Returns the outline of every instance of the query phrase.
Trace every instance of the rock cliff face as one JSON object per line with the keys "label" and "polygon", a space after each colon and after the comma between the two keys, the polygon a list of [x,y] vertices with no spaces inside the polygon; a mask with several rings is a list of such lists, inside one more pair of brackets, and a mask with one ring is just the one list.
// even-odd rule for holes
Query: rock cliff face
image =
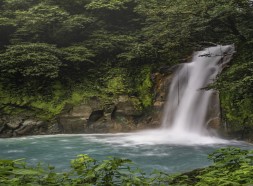
{"label": "rock cliff face", "polygon": [[104,104],[101,99],[94,97],[88,101],[81,103],[78,105],[66,105],[62,112],[52,120],[48,121],[41,121],[30,116],[14,116],[2,115],[0,118],[0,137],[12,137],[28,135],[58,134],[64,133],[65,134],[99,133],[104,133],[127,132],[134,131],[146,128],[151,128],[159,126],[159,121],[153,121],[152,118],[147,116],[148,114],[142,112],[137,108],[132,100],[132,98],[126,95],[120,95],[115,102],[108,104]]}
{"label": "rock cliff face", "polygon": [[[110,103],[104,104],[102,98],[94,97],[89,100],[78,105],[74,105],[66,104],[61,113],[52,120],[48,121],[41,121],[30,116],[10,116],[4,115],[0,116],[0,137],[11,137],[28,135],[59,134],[63,133],[68,134],[95,133],[106,133],[127,132],[150,128],[156,128],[160,126],[160,122],[162,115],[162,111],[169,89],[169,87],[173,77],[173,71],[178,67],[176,66],[172,68],[162,68],[159,72],[152,74],[153,88],[153,93],[154,97],[153,106],[147,110],[143,111],[138,109],[134,103],[134,98],[127,95],[121,95]],[[209,128],[221,129],[219,101],[217,92],[212,97],[213,100],[211,106],[210,104],[208,110],[207,124]]]}
{"label": "rock cliff face", "polygon": [[[41,134],[47,134],[49,130],[49,123],[45,121],[35,120],[37,119],[27,117],[19,116],[14,116],[2,115],[0,118],[0,137],[13,137],[26,135]],[[53,134],[53,130],[51,130],[52,132]],[[58,132],[57,130],[56,133]]]}

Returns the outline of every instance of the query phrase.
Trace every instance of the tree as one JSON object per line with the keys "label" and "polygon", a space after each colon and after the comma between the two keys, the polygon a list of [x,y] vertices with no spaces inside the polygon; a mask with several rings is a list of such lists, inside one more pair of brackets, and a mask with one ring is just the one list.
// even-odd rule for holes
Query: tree
{"label": "tree", "polygon": [[239,53],[236,55],[232,65],[223,73],[221,75],[217,82],[215,87],[221,92],[221,102],[224,114],[224,118],[233,130],[242,131],[242,136],[243,138],[244,132],[248,132],[252,130],[253,116],[252,109],[253,111],[253,92],[252,94],[253,86],[253,57],[252,52],[248,49],[253,47],[252,44],[245,44],[237,48]]}
{"label": "tree", "polygon": [[252,31],[253,25],[251,21],[253,18],[253,8],[250,4],[249,0],[231,1],[223,0],[210,1],[206,0],[200,0],[190,1],[186,0],[164,1],[163,2],[151,0],[147,1],[141,1],[135,10],[146,17],[145,25],[143,29],[143,36],[146,43],[151,43],[157,50],[158,56],[164,56],[164,58],[168,58],[171,56],[180,57],[175,55],[175,52],[181,55],[185,53],[184,51],[191,51],[203,46],[203,42],[221,43],[226,44],[245,42],[245,40],[252,40]]}
{"label": "tree", "polygon": [[92,1],[87,5],[85,6],[89,9],[100,9],[117,10],[129,8],[125,5],[128,3],[132,1],[133,0],[98,0],[96,1]]}
{"label": "tree", "polygon": [[12,34],[15,32],[16,28],[16,24],[14,20],[7,17],[3,16],[0,15],[0,50],[3,49],[4,46],[10,44],[10,39]]}
{"label": "tree", "polygon": [[13,11],[20,10],[26,10],[30,8],[32,6],[39,3],[40,2],[42,1],[40,0],[3,0],[3,5],[2,5],[4,10],[9,10]]}
{"label": "tree", "polygon": [[16,13],[16,17],[18,25],[18,28],[15,34],[15,42],[19,41],[32,42],[40,42],[53,43],[57,43],[57,36],[59,28],[60,28],[69,15],[66,11],[62,9],[57,6],[53,6],[42,3],[39,4],[32,7],[27,10],[17,10]]}
{"label": "tree", "polygon": [[59,45],[63,46],[67,46],[71,44],[82,42],[87,40],[94,30],[94,25],[97,19],[88,15],[81,14],[77,14],[75,15],[71,15],[66,18],[56,32],[57,32],[57,35],[54,36],[55,40],[55,42]]}
{"label": "tree", "polygon": [[26,43],[22,44],[8,46],[7,50],[4,53],[0,54],[0,66],[1,78],[14,78],[20,80],[18,81],[25,79],[29,80],[38,78],[53,79],[57,78],[59,73],[59,69],[62,65],[62,61],[63,53],[58,49],[55,46],[43,43]]}

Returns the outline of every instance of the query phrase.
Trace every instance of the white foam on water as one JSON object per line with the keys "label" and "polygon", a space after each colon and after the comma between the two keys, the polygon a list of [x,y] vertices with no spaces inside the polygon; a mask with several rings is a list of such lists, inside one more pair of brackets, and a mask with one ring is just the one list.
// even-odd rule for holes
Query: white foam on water
{"label": "white foam on water", "polygon": [[174,133],[170,130],[166,129],[160,130],[162,129],[159,129],[155,130],[150,130],[133,133],[115,134],[93,135],[88,137],[84,135],[83,138],[88,139],[93,142],[104,143],[115,145],[125,146],[126,147],[131,146],[136,147],[144,145],[182,145],[186,146],[191,145],[189,146],[196,145],[204,145],[225,144],[229,144],[231,141],[212,136],[204,136],[194,133],[184,132],[178,133]]}
{"label": "white foam on water", "polygon": [[26,151],[23,150],[8,150],[7,153],[22,153]]}

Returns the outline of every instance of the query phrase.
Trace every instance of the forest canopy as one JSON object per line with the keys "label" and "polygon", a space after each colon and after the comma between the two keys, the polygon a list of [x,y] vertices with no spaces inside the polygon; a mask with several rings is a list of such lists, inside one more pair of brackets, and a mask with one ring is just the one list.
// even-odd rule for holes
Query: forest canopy
{"label": "forest canopy", "polygon": [[[144,92],[148,92],[150,98],[150,85],[143,89],[138,88],[147,79],[147,74],[157,70],[162,66],[171,66],[180,62],[194,51],[215,44],[234,44],[237,48],[237,54],[231,66],[219,77],[219,81],[215,86],[221,93],[221,102],[226,117],[229,122],[238,125],[252,124],[253,116],[252,112],[253,98],[253,58],[252,54],[253,38],[253,2],[249,0],[196,0],[192,1],[186,0],[80,0],[0,0],[0,75],[1,109],[6,109],[10,104],[20,106],[20,101],[15,100],[17,96],[25,97],[29,94],[35,99],[40,95],[46,100],[48,96],[56,95],[54,91],[61,91],[59,95],[67,97],[74,92],[88,84],[93,86],[85,86],[85,91],[111,95],[119,94],[123,91],[131,95],[137,95],[143,107],[151,105],[150,101],[146,102],[141,99],[146,96]],[[22,106],[30,107],[31,100],[22,99]],[[108,85],[115,80],[119,89]]]}

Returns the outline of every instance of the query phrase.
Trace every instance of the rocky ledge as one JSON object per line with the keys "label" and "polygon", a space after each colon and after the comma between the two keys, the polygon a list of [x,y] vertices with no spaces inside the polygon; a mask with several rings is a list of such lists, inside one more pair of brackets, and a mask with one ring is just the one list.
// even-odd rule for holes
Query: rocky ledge
{"label": "rocky ledge", "polygon": [[86,102],[81,103],[78,105],[69,105],[67,104],[61,113],[53,119],[49,121],[42,121],[33,117],[18,115],[14,116],[4,115],[0,116],[0,137],[14,137],[30,135],[59,134],[71,134],[94,133],[107,133],[126,132],[138,130],[146,128],[151,128],[158,127],[159,125],[158,117],[147,117],[147,115],[136,108],[132,100],[132,98],[126,95],[120,95],[115,103],[108,104],[104,104],[99,98],[95,97]]}
{"label": "rocky ledge", "polygon": [[[171,82],[173,76],[172,72],[178,67],[172,68],[162,68],[159,72],[152,74],[151,78],[154,84],[153,91],[154,100],[153,102],[153,106],[145,110],[136,107],[135,102],[136,98],[125,95],[121,95],[109,103],[104,103],[102,98],[97,97],[93,97],[87,101],[81,103],[77,105],[66,104],[65,107],[59,115],[49,121],[41,121],[35,117],[23,115],[10,116],[8,115],[0,115],[0,137],[12,137],[30,135],[57,134],[107,133],[127,132],[150,128],[156,128],[160,126],[160,119],[162,116],[162,111],[168,92],[168,88]],[[213,100],[208,109],[207,125],[210,128],[220,129],[221,127],[218,94],[214,93],[212,98]]]}

